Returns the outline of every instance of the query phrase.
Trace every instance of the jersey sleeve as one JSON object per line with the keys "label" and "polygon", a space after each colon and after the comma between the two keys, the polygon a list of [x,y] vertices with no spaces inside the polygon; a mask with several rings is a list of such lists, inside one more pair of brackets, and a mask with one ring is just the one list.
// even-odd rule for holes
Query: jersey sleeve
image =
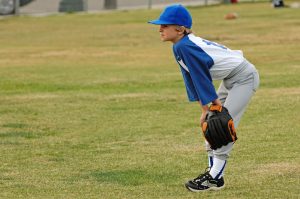
{"label": "jersey sleeve", "polygon": [[[181,59],[186,66],[188,70],[189,76],[190,78],[189,83],[193,85],[194,89],[186,88],[191,90],[192,96],[196,96],[200,100],[203,105],[205,105],[218,98],[212,80],[209,70],[212,66],[214,62],[212,58],[207,54],[199,47],[191,44],[192,45],[181,45],[176,48],[177,55],[178,55],[177,59]],[[190,99],[196,99],[194,98],[188,98],[192,101],[194,101]],[[184,75],[184,77],[188,75]],[[179,61],[181,60],[176,60]]]}
{"label": "jersey sleeve", "polygon": [[[181,67],[180,67],[183,77],[183,78],[186,88],[187,95],[190,102],[197,101],[199,101],[199,97],[198,96],[195,88],[190,75],[186,70]],[[182,66],[179,64],[178,62],[179,66]]]}

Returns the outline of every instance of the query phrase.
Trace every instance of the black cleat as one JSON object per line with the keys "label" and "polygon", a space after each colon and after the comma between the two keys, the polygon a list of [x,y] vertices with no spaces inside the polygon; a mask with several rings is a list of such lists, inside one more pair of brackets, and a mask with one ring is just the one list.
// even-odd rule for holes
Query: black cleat
{"label": "black cleat", "polygon": [[224,180],[223,176],[219,179],[213,179],[211,175],[210,176],[209,171],[207,171],[196,178],[185,183],[185,187],[189,190],[193,192],[198,192],[210,190],[220,190],[225,187]]}

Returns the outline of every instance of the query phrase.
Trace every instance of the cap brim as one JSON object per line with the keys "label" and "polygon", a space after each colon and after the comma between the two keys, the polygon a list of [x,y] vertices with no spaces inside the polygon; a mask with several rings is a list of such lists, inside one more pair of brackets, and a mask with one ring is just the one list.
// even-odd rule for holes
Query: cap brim
{"label": "cap brim", "polygon": [[167,21],[161,20],[150,20],[152,21],[148,21],[148,23],[156,25],[170,25],[174,23],[172,23]]}

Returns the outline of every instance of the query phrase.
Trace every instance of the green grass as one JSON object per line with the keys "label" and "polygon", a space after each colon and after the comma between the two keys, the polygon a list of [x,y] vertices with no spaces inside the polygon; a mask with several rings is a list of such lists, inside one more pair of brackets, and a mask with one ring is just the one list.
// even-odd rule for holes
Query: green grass
{"label": "green grass", "polygon": [[[145,23],[159,15],[160,10],[147,10],[127,11],[98,14],[75,14],[41,17],[15,17],[0,19],[0,198],[129,198],[273,198],[299,198],[300,173],[299,134],[300,86],[300,14],[299,9],[273,9],[269,3],[264,3],[229,5],[190,8],[194,18],[194,32],[198,35],[221,43],[233,49],[242,49],[247,58],[257,66],[261,77],[261,85],[243,118],[238,130],[238,140],[229,160],[225,178],[227,186],[223,191],[194,194],[185,190],[183,183],[203,171],[206,166],[207,160],[198,123],[200,115],[200,110],[197,104],[187,102],[185,90],[179,69],[173,58],[171,44],[159,42],[158,27]],[[224,21],[224,14],[236,11],[240,17],[236,20]]]}

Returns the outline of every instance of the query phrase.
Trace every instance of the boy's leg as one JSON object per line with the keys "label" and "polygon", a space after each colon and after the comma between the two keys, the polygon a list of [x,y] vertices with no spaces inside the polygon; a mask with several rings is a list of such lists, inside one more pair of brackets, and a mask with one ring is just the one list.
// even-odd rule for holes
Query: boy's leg
{"label": "boy's leg", "polygon": [[[222,81],[219,87],[217,92],[219,100],[220,100],[222,104],[223,106],[225,102],[228,95],[228,90],[225,88],[224,83],[224,82]],[[208,156],[208,167],[211,168],[212,168],[213,164],[214,155],[213,151],[210,146],[210,145],[206,140],[205,143],[205,148],[207,152]]]}
{"label": "boy's leg", "polygon": [[222,81],[217,91],[218,98],[221,102],[223,106],[225,102],[228,95],[228,91],[225,86],[224,83],[224,81]]}
{"label": "boy's leg", "polygon": [[[235,127],[237,127],[244,112],[252,96],[257,88],[259,83],[259,79],[258,74],[254,68],[249,67],[249,69],[244,71],[240,74],[241,76],[234,78],[222,82],[218,91],[219,97],[222,103],[229,111],[234,121]],[[209,165],[213,165],[212,166],[209,172],[206,172],[193,180],[187,182],[185,185],[189,190],[194,191],[200,191],[212,189],[217,190],[224,188],[224,178],[222,177],[226,164],[226,162],[233,147],[233,143],[230,143],[220,148],[212,151],[209,145],[206,141],[206,148],[208,152],[209,158]],[[211,161],[210,157],[213,157],[213,161]]]}
{"label": "boy's leg", "polygon": [[[252,73],[240,83],[235,83],[232,88],[228,90],[228,94],[223,105],[227,108],[232,117],[234,122],[235,128],[237,128],[239,124],[241,118],[246,109],[246,108],[258,85],[258,73]],[[214,163],[210,173],[213,178],[217,177],[221,178],[223,174],[225,166],[226,166],[226,162],[233,147],[233,143],[229,143],[229,144],[213,151],[214,159],[213,161]],[[219,89],[220,93],[220,98],[223,99],[224,97],[224,89],[226,89],[223,82]],[[217,160],[218,164],[215,163]]]}
{"label": "boy's leg", "polygon": [[247,78],[240,82],[234,84],[232,88],[228,91],[228,95],[223,105],[227,108],[229,112],[233,119],[235,127],[236,128],[238,127],[240,120],[251,98],[254,94],[257,88],[259,83],[259,79],[258,74],[257,72],[252,72]]}

